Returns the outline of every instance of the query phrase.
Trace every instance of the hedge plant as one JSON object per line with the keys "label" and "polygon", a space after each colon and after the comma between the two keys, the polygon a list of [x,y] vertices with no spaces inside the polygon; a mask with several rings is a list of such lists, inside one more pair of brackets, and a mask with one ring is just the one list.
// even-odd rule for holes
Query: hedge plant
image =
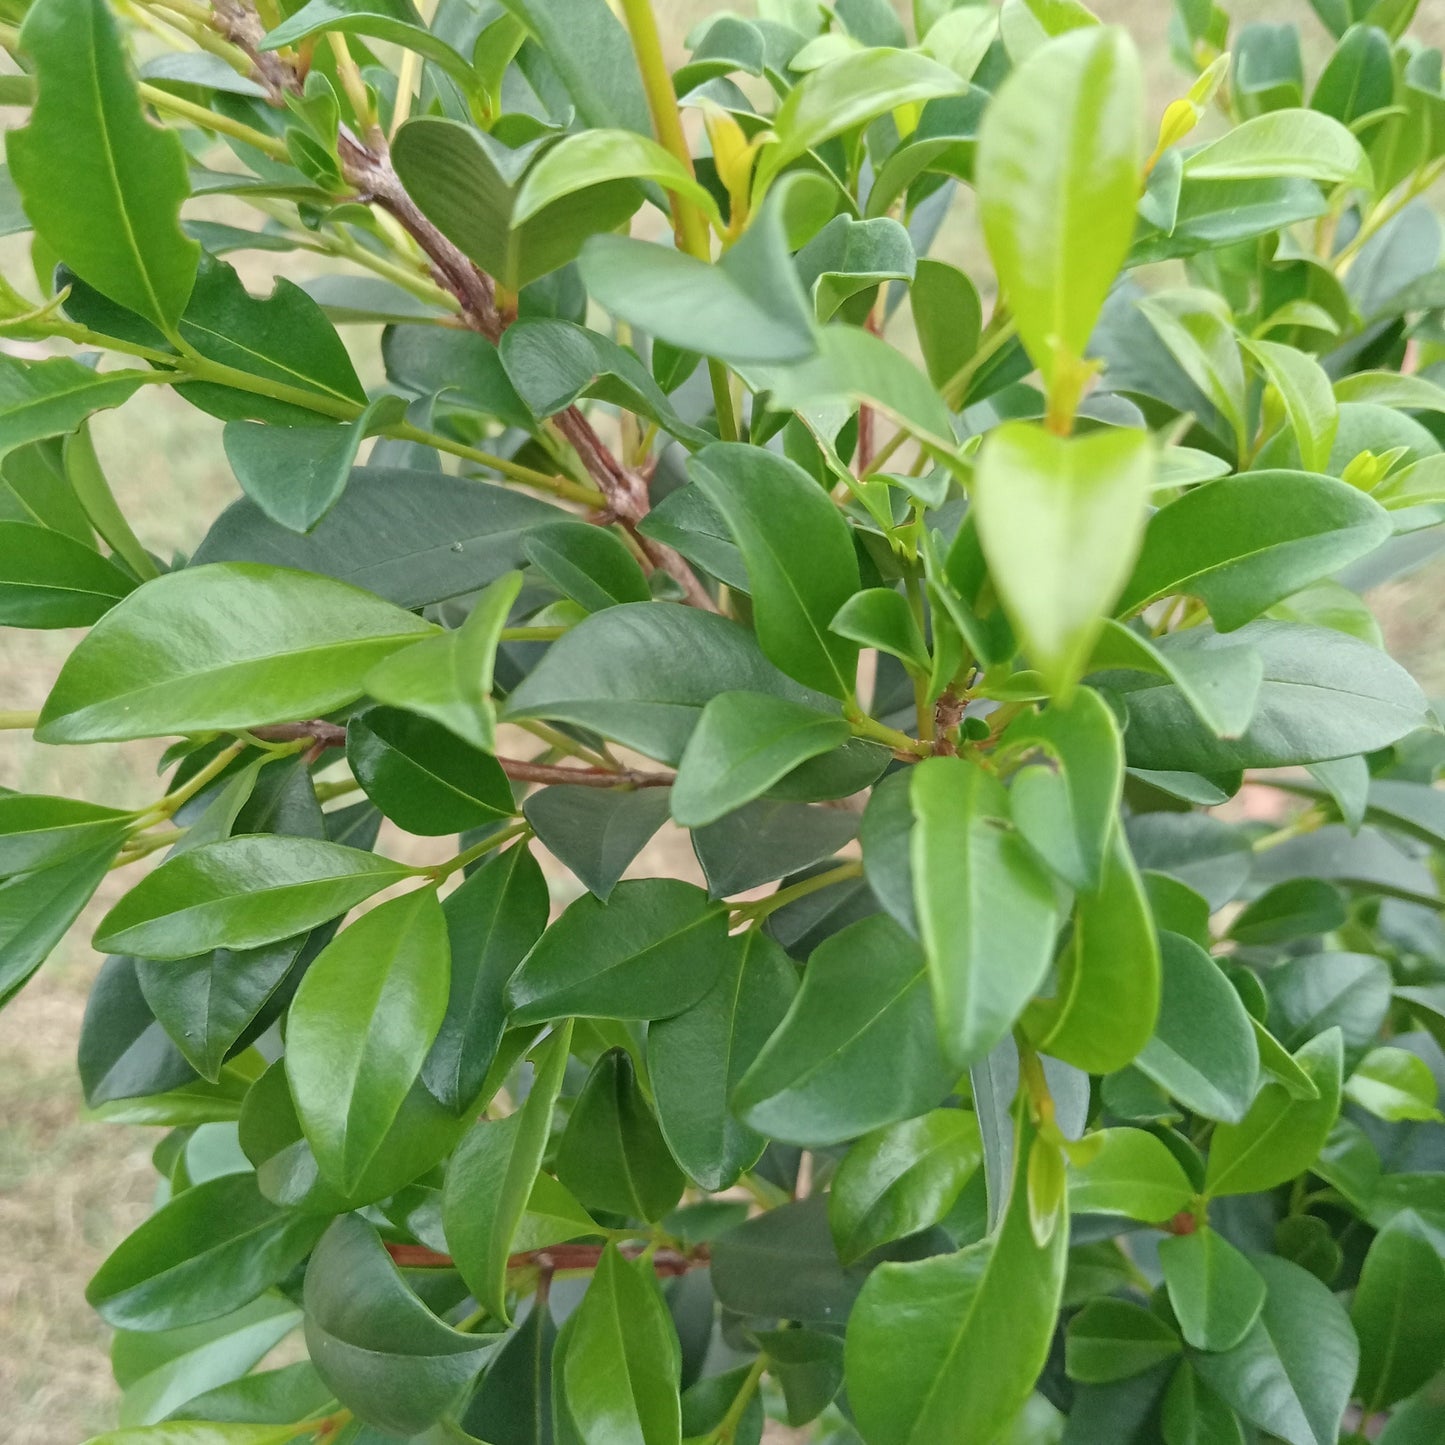
{"label": "hedge plant", "polygon": [[[0,797],[0,998],[22,987],[114,869],[78,1063],[93,1118],[156,1126],[157,1207],[89,1282],[124,1394],[113,1444],[754,1445],[763,1436],[888,1445],[1208,1445],[1445,1440],[1445,1057],[1442,730],[1360,595],[1438,551],[1445,510],[1445,269],[1426,191],[1445,171],[1441,52],[1411,38],[1412,0],[1317,0],[1292,23],[1237,26],[1211,0],[1178,0],[1168,108],[1145,98],[1169,67],[1074,0],[986,3],[778,0],[704,19],[671,72],[648,0],[93,0],[5,0],[7,168],[0,218],[22,265],[0,285],[0,622],[76,631],[41,712],[0,718],[52,747],[162,739],[162,781],[137,809],[9,791]],[[190,555],[156,556],[117,506],[88,419],[161,386],[215,419],[240,492]]]}

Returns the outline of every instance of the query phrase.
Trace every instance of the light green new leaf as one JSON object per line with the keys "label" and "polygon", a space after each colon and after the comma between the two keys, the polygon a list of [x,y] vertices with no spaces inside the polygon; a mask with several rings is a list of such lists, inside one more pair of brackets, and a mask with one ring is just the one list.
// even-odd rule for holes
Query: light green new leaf
{"label": "light green new leaf", "polygon": [[431,624],[356,587],[327,578],[258,564],[220,563],[169,573],[142,586],[104,616],[68,657],[41,713],[35,735],[43,741],[71,743],[120,740],[261,725],[319,716],[360,697],[369,669],[392,652],[436,630]]}
{"label": "light green new leaf", "polygon": [[989,432],[978,460],[972,490],[978,532],[993,582],[1032,663],[1055,695],[1066,700],[1084,669],[1107,614],[1127,580],[1144,533],[1147,505],[1156,463],[1152,440],[1141,430],[1100,431],[1073,438],[1058,438],[1033,423],[1013,422]]}
{"label": "light green new leaf", "polygon": [[1283,1083],[1268,1083],[1240,1122],[1221,1124],[1211,1141],[1205,1191],[1210,1197],[1260,1192],[1287,1181],[1308,1169],[1320,1152],[1339,1111],[1344,1044],[1338,1028],[1331,1028],[1297,1050],[1295,1060],[1314,1082],[1320,1094],[1316,1099],[1295,1098]]}
{"label": "light green new leaf", "polygon": [[407,876],[408,868],[365,851],[315,839],[261,834],[229,838],[172,856],[123,896],[97,926],[94,943],[98,949],[159,959],[184,959],[216,948],[247,949],[287,938],[338,916],[366,898]]}
{"label": "light green new leaf", "polygon": [[495,710],[491,697],[496,652],[500,636],[523,582],[521,572],[508,572],[484,589],[461,626],[389,654],[365,676],[365,691],[379,702],[408,709],[443,725],[459,737],[486,752],[495,751]]}
{"label": "light green new leaf", "polygon": [[999,781],[980,767],[962,758],[933,758],[918,764],[912,772],[910,800],[915,822],[910,841],[914,900],[944,1052],[959,1070],[981,1059],[1007,1034],[1049,969],[1058,919],[1051,880],[1009,822],[1008,796]]}
{"label": "light green new leaf", "polygon": [[839,608],[859,590],[858,563],[847,524],[825,490],[796,463],[761,449],[741,444],[717,443],[695,454],[688,462],[689,477],[727,521],[748,568],[757,636],[764,653],[786,673],[808,686],[841,699],[853,695],[858,645],[828,629]]}
{"label": "light green new leaf", "polygon": [[721,224],[721,215],[711,193],[699,183],[677,158],[653,140],[628,130],[605,129],[571,134],[546,151],[527,171],[513,206],[512,224],[519,227],[556,201],[597,184],[619,180],[652,180],[703,210],[713,220]]}
{"label": "light green new leaf", "polygon": [[582,1301],[558,1344],[560,1358],[554,1368],[579,1440],[639,1442],[643,1445],[677,1445],[681,1438],[680,1393],[681,1354],[677,1335],[648,1260],[633,1263],[625,1261],[614,1245],[607,1246]]}
{"label": "light green new leaf", "polygon": [[1137,54],[1125,32],[1112,27],[1079,30],[1044,45],[1013,71],[987,109],[979,138],[975,177],[987,247],[1030,356],[1050,384],[1061,364],[1069,367],[1082,357],[1102,304],[1124,261],[1133,237],[1142,158],[1142,75]]}
{"label": "light green new leaf", "polygon": [[298,1433],[294,1424],[277,1425],[237,1422],[168,1421],[160,1424],[126,1427],[111,1431],[90,1438],[84,1445],[288,1445]]}
{"label": "light green new leaf", "polygon": [[1438,1091],[1433,1073],[1425,1060],[1405,1049],[1386,1046],[1372,1049],[1352,1073],[1345,1086],[1345,1093],[1356,1104],[1388,1122],[1416,1121],[1441,1122],[1442,1116],[1438,1106]]}
{"label": "light green new leaf", "polygon": [[1068,1177],[1069,1208],[1076,1213],[1117,1214],[1149,1223],[1162,1223],[1185,1209],[1195,1191],[1180,1162],[1161,1139],[1141,1128],[1119,1127],[1107,1129],[1086,1136],[1092,1151],[1086,1161],[1071,1168]]}
{"label": "light green new leaf", "polygon": [[500,1120],[480,1119],[460,1143],[447,1171],[442,1200],[443,1227],[448,1245],[467,1284],[481,1305],[505,1324],[511,1319],[507,1304],[507,1262],[533,1190],[550,1135],[553,1111],[562,1085],[572,1033],[570,1020],[547,1043],[526,1099],[518,1110]]}
{"label": "light green new leaf", "polygon": [[671,793],[671,814],[682,827],[701,828],[760,796],[800,764],[841,745],[851,734],[850,724],[838,717],[783,699],[757,693],[731,692],[718,695],[705,708],[684,752]]}
{"label": "light green new leaf", "polygon": [[75,431],[92,412],[122,405],[149,378],[146,372],[134,370],[103,372],[63,356],[28,362],[6,355],[0,357],[0,458],[32,442]]}
{"label": "light green new leaf", "polygon": [[808,74],[789,92],[774,117],[771,128],[777,140],[763,151],[755,184],[761,192],[788,165],[827,140],[887,112],[940,97],[964,93],[968,86],[952,71],[919,53],[878,47],[856,51]]}
{"label": "light green new leaf", "polygon": [[9,166],[27,215],[52,253],[103,295],[172,333],[194,285],[201,248],[181,231],[178,212],[189,191],[184,150],[180,138],[153,125],[143,113],[115,17],[103,0],[41,0],[30,9],[20,34],[20,49],[33,61],[38,93],[29,124],[6,137]]}
{"label": "light green new leaf", "polygon": [[287,1076],[300,1121],[323,1174],[345,1192],[354,1188],[378,1149],[417,1076],[446,1011],[450,962],[446,923],[434,889],[424,887],[363,914],[326,947],[306,972],[290,1010],[286,1042]]}
{"label": "light green new leaf", "polygon": [[975,1445],[996,1440],[1023,1407],[1043,1365],[1053,1336],[1068,1252],[1067,1215],[1053,1231],[1047,1245],[1038,1245],[1031,1227],[1023,1164],[1032,1132],[1019,1127],[1015,1134],[1015,1171],[1006,1209],[997,1234],[960,1252],[914,1262],[882,1264],[870,1274],[849,1319],[845,1350],[849,1398],[863,1436],[873,1445]]}
{"label": "light green new leaf", "polygon": [[1327,470],[1339,419],[1339,408],[1327,373],[1312,356],[1296,348],[1267,340],[1243,340],[1243,347],[1259,364],[1270,384],[1279,395],[1295,437],[1303,466],[1309,472],[1321,473]]}
{"label": "light green new leaf", "polygon": [[1185,161],[1185,174],[1194,179],[1274,179],[1288,177],[1369,188],[1373,172],[1365,151],[1350,130],[1331,117],[1310,109],[1287,109],[1259,115],[1192,153]]}

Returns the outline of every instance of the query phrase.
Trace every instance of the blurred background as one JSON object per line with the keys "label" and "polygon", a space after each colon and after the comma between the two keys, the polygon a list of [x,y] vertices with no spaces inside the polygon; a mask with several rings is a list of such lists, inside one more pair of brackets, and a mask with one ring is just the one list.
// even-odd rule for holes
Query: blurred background
{"label": "blurred background", "polygon": [[[0,1017],[0,1416],[7,1445],[73,1445],[114,1424],[115,1389],[108,1364],[108,1332],[83,1301],[84,1284],[111,1248],[146,1216],[155,1183],[149,1157],[161,1131],[84,1122],[73,1059],[85,998],[99,961],[86,942],[94,922],[135,879],[131,869],[108,883],[55,956]],[[145,388],[120,412],[100,414],[93,427],[97,448],[123,507],[144,543],[161,557],[193,549],[219,511],[239,493],[222,452],[220,425],[161,388]],[[156,796],[158,746],[46,749],[19,733],[0,733],[0,785],[133,807]],[[1445,561],[1438,561],[1370,596],[1391,648],[1435,698],[1445,693],[1445,638],[1438,625],[1445,588]],[[0,632],[0,710],[38,709],[78,633],[5,630]],[[1146,60],[1150,89],[1150,131],[1164,105],[1184,88],[1166,49],[1172,0],[1090,0],[1100,17],[1130,28]],[[1329,48],[1327,34],[1302,0],[1225,0],[1236,23],[1297,21],[1304,37],[1310,77]],[[669,49],[680,60],[683,37],[698,20],[725,7],[710,0],[655,0]],[[276,270],[299,280],[316,273],[314,258],[291,256],[236,257],[252,289],[267,292]],[[966,200],[936,250],[970,268],[983,256]],[[637,864],[650,873],[669,868],[691,877],[694,861],[679,841],[659,840]],[[373,328],[344,330],[365,380],[380,379]],[[1428,43],[1445,44],[1445,3],[1425,0],[1412,32]],[[0,243],[0,272],[20,279],[30,272],[23,237]]]}

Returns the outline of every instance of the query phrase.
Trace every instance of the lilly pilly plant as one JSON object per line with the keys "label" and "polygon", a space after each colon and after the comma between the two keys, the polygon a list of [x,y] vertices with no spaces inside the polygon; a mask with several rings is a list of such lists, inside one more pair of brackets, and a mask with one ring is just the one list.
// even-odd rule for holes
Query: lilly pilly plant
{"label": "lilly pilly plant", "polygon": [[[1174,31],[1183,95],[1150,118],[1135,45],[1074,0],[917,1],[906,27],[882,0],[764,0],[759,18],[714,15],[670,73],[648,0],[441,0],[263,0],[10,0],[3,99],[30,112],[9,134],[4,229],[31,233],[35,275],[5,283],[0,364],[0,621],[84,629],[37,717],[5,716],[52,746],[166,739],[161,795],[131,812],[66,797],[0,796],[0,991],[19,989],[111,870],[150,860],[101,920],[79,1072],[96,1117],[158,1126],[159,1206],[90,1282],[125,1393],[113,1445],[283,1445],[291,1440],[755,1445],[769,1417],[821,1439],[881,1445],[1437,1442],[1445,1437],[1445,1186],[1442,734],[1417,684],[1386,652],[1362,592],[1439,550],[1445,507],[1445,269],[1426,191],[1445,171],[1441,54],[1408,38],[1409,0],[1314,0],[1334,48],[1309,81],[1292,25],[1232,27],[1210,0],[1182,0]],[[190,557],[157,558],[115,505],[87,419],[159,385],[216,418],[241,492]],[[688,832],[703,883],[637,875],[634,860],[668,819]],[[315,262],[316,280],[254,292],[230,258]],[[336,327],[381,329],[374,385],[362,379]]]}

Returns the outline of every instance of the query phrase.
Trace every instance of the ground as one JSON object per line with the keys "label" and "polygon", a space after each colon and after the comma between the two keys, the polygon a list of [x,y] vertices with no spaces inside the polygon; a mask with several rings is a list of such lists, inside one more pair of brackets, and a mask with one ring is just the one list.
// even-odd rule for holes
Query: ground
{"label": "ground", "polygon": [[[7,1445],[73,1445],[114,1423],[115,1392],[107,1356],[107,1331],[84,1304],[84,1285],[107,1252],[148,1213],[155,1177],[148,1162],[156,1132],[82,1122],[73,1057],[86,993],[98,961],[84,943],[94,920],[123,888],[114,881],[36,980],[0,1017],[0,1233],[6,1265],[0,1271],[0,1413]],[[148,545],[162,555],[194,546],[210,520],[235,493],[216,424],[170,394],[149,390],[97,425],[97,444],[123,505]],[[51,750],[14,734],[0,736],[0,785],[134,805],[154,795],[156,748]],[[1393,646],[1435,696],[1445,692],[1445,653],[1438,631],[1445,567],[1434,567],[1385,590],[1375,599]],[[0,709],[37,708],[76,635],[0,632]],[[1175,91],[1163,48],[1169,0],[1096,0],[1095,9],[1107,19],[1126,21],[1157,64],[1151,71],[1151,100],[1161,106]],[[1252,0],[1228,6],[1238,20],[1296,18],[1316,40],[1322,35],[1302,1]],[[704,0],[659,0],[673,44],[697,18],[720,7]],[[7,243],[3,269],[16,276],[22,253]],[[1433,20],[1436,44],[1445,34],[1444,15]]]}

